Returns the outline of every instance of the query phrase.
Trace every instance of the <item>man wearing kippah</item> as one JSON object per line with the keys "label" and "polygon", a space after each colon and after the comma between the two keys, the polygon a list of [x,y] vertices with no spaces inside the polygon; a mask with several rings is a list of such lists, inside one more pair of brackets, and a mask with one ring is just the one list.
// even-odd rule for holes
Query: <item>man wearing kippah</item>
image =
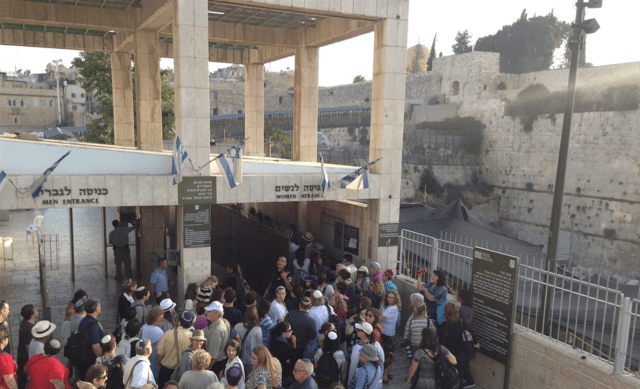
{"label": "man wearing kippah", "polygon": [[189,346],[191,342],[190,338],[191,334],[190,328],[196,316],[191,312],[184,311],[179,318],[179,326],[172,330],[167,331],[160,340],[157,347],[157,358],[160,368],[158,380],[158,386],[163,387],[165,382],[169,381],[174,371],[178,367],[180,360],[180,352]]}

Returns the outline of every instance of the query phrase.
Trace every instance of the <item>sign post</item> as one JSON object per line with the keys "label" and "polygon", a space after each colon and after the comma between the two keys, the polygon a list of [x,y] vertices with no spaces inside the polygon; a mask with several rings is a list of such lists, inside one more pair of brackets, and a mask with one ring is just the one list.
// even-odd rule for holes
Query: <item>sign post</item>
{"label": "sign post", "polygon": [[490,358],[505,366],[504,388],[508,388],[510,343],[513,327],[513,321],[515,314],[515,306],[518,278],[519,258],[474,246],[472,274],[472,282],[474,314],[474,329],[481,347],[479,351]]}

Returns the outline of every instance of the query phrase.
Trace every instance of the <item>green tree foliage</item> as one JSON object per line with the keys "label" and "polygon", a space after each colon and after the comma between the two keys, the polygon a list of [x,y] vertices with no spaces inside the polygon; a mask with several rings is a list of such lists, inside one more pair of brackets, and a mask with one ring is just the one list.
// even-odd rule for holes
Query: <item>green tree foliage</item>
{"label": "green tree foliage", "polygon": [[273,144],[276,148],[276,152],[282,153],[283,158],[291,159],[292,153],[291,155],[292,145],[290,137],[286,135],[282,129],[275,127],[273,121],[269,121],[265,124],[264,131],[264,136],[265,142],[269,142]]}
{"label": "green tree foliage", "polygon": [[508,73],[522,73],[549,70],[553,62],[553,54],[555,49],[559,48],[566,39],[570,30],[570,25],[557,19],[552,12],[544,16],[534,16],[529,18],[525,9],[518,20],[512,24],[505,26],[495,34],[479,38],[475,46],[475,51],[496,52],[501,53],[501,72]]}
{"label": "green tree foliage", "polygon": [[470,45],[472,36],[467,29],[462,32],[458,31],[455,40],[456,43],[452,47],[453,51],[456,55],[465,53],[473,51],[473,45]]}
{"label": "green tree foliage", "polygon": [[437,179],[431,166],[427,166],[422,172],[420,179],[420,191],[423,192],[425,191],[432,196],[439,197],[443,194],[444,190],[443,188]]}
{"label": "green tree foliage", "polygon": [[436,47],[436,43],[437,33],[436,33],[433,40],[429,57],[427,63],[427,71],[431,71],[433,67],[433,60],[435,59]]}
{"label": "green tree foliage", "polygon": [[354,83],[364,82],[367,81],[365,77],[361,75],[358,75],[354,77],[353,82]]}
{"label": "green tree foliage", "polygon": [[[567,91],[550,92],[543,84],[532,84],[518,93],[516,100],[507,102],[505,111],[508,116],[519,119],[525,132],[532,132],[533,124],[539,115],[547,114],[552,115],[559,113],[564,113],[567,95]],[[606,88],[608,89],[601,92],[589,89],[577,89],[574,107],[574,112],[621,111],[638,110],[640,106],[640,86],[631,84]],[[550,115],[551,120],[555,118]]]}
{"label": "green tree foliage", "polygon": [[428,129],[436,132],[450,134],[454,133],[462,135],[462,145],[465,152],[478,155],[481,150],[481,146],[483,139],[483,132],[486,127],[484,123],[471,116],[461,117],[457,116],[452,118],[448,118],[443,121],[437,122],[424,122],[416,124],[416,129]]}
{"label": "green tree foliage", "polygon": [[[88,93],[92,93],[95,99],[100,105],[99,118],[87,124],[88,131],[82,139],[84,142],[110,144],[114,144],[114,129],[111,63],[111,57],[109,53],[89,52],[80,52],[80,56],[75,58],[72,63],[78,70],[81,77],[81,84]],[[161,84],[163,139],[173,139],[173,129],[175,121],[174,106],[174,92],[168,83],[168,78],[171,73],[171,70],[161,70]],[[134,85],[134,120],[136,115],[135,104],[135,78],[132,73],[132,78]],[[138,129],[134,126],[134,132]]]}

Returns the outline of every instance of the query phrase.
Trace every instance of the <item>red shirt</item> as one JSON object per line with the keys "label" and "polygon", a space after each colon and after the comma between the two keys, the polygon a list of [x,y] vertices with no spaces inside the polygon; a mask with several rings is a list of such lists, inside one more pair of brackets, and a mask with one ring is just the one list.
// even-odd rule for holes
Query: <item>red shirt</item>
{"label": "red shirt", "polygon": [[70,385],[68,381],[68,369],[62,365],[62,363],[54,357],[47,356],[41,355],[36,355],[29,360],[25,366],[25,370],[29,376],[29,382],[26,387],[28,389],[55,389],[54,385],[50,383],[50,380],[59,379],[63,380],[66,388],[70,388]]}
{"label": "red shirt", "polygon": [[4,382],[4,376],[13,374],[14,378],[17,384],[17,373],[16,375],[17,368],[16,364],[12,357],[9,353],[2,353],[0,356],[0,380],[2,383],[0,386],[0,388],[4,389],[8,389],[8,386],[6,382]]}

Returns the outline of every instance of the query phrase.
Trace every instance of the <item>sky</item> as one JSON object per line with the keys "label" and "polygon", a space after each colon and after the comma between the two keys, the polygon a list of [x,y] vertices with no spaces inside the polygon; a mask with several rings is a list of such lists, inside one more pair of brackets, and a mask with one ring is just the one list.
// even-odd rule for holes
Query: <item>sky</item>
{"label": "sky", "polygon": [[[495,33],[505,25],[511,24],[519,18],[522,11],[526,7],[529,16],[547,14],[552,11],[561,20],[568,22],[575,20],[574,0],[531,0],[527,2],[508,0],[492,0],[480,1],[464,0],[439,2],[422,0],[410,0],[409,16],[408,47],[415,46],[418,42],[430,48],[433,38],[437,32],[436,52],[445,55],[453,55],[452,48],[457,31],[470,30],[473,45],[478,38]],[[597,66],[640,61],[640,51],[634,38],[638,33],[634,27],[640,13],[640,0],[604,0],[601,9],[587,9],[586,19],[596,18],[601,29],[587,38],[587,61]],[[320,86],[330,86],[351,83],[355,75],[362,75],[368,80],[372,78],[373,64],[373,33],[324,47],[320,48],[319,79]],[[0,45],[0,71],[29,70],[33,73],[43,73],[47,63],[61,58],[66,66],[70,66],[72,59],[78,55],[78,51],[7,46]],[[289,58],[266,64],[267,70],[276,71],[294,67],[294,58]],[[173,68],[173,59],[161,59],[161,68]],[[229,64],[209,63],[210,72]],[[556,51],[556,56],[560,56],[565,48]]]}

